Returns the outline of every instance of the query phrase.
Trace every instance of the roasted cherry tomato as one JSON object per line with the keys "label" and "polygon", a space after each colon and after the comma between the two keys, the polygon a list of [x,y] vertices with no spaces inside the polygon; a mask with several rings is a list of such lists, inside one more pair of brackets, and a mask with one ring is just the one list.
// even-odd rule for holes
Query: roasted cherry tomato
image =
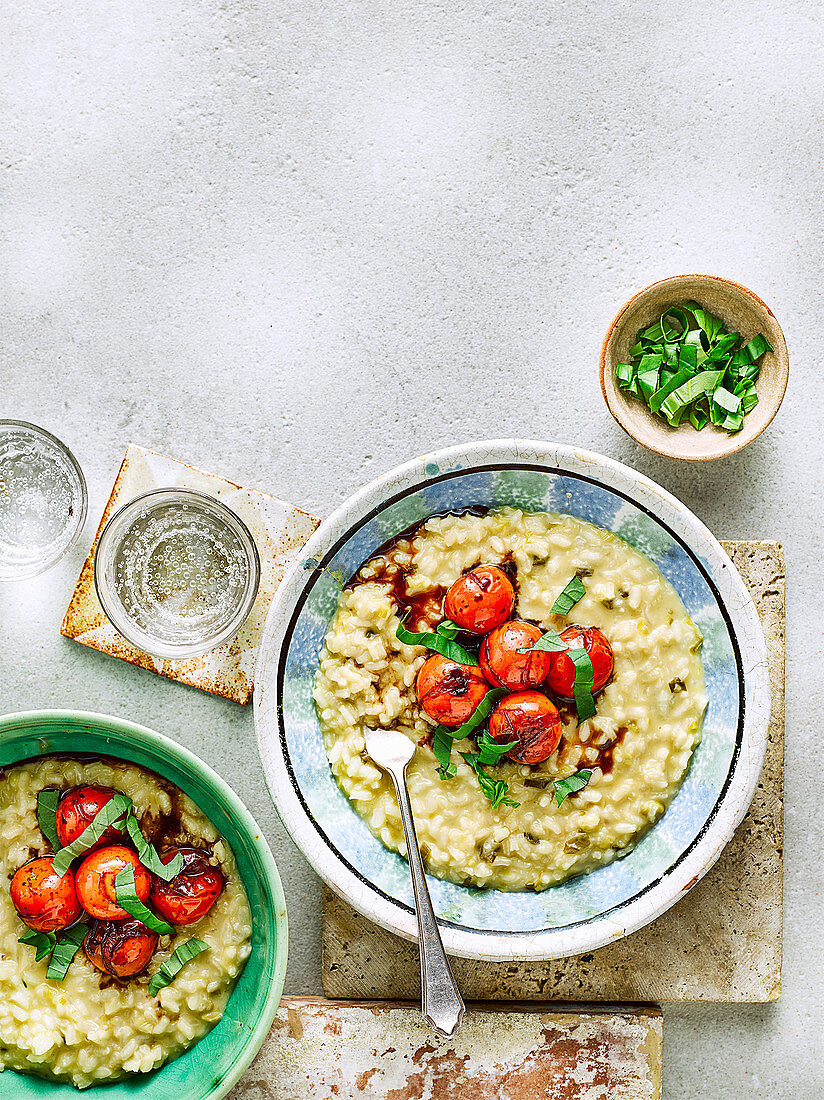
{"label": "roasted cherry tomato", "polygon": [[498,627],[485,638],[481,646],[479,658],[482,672],[489,683],[514,690],[520,690],[537,687],[545,679],[550,667],[550,653],[542,651],[522,653],[517,650],[531,647],[544,634],[539,627],[520,620],[511,620]]}
{"label": "roasted cherry tomato", "polygon": [[208,852],[192,847],[175,847],[166,848],[160,855],[161,862],[168,864],[179,851],[183,857],[183,868],[173,879],[167,882],[153,875],[150,897],[154,910],[167,921],[179,925],[187,925],[198,922],[211,908],[224,888],[224,877],[220,869],[210,864]]}
{"label": "roasted cherry tomato", "polygon": [[444,605],[445,616],[465,630],[480,634],[484,634],[505,622],[511,615],[515,600],[514,588],[503,570],[496,566],[481,564],[453,582],[446,595]]}
{"label": "roasted cherry tomato", "polygon": [[131,918],[120,921],[95,920],[85,937],[83,943],[84,952],[91,963],[101,971],[122,979],[134,976],[145,970],[157,947],[159,936],[137,920]]}
{"label": "roasted cherry tomato", "polygon": [[71,925],[80,917],[81,909],[76,892],[75,875],[70,868],[61,878],[53,869],[53,855],[35,858],[18,868],[11,880],[10,889],[11,899],[21,919],[31,928],[44,932],[59,930]]}
{"label": "roasted cherry tomato", "polygon": [[95,850],[86,856],[76,873],[76,891],[81,905],[91,915],[102,920],[122,920],[130,915],[117,903],[114,879],[129,865],[134,869],[135,892],[140,901],[145,903],[149,896],[151,884],[151,875],[142,865],[134,851],[119,844]]}
{"label": "roasted cherry tomato", "polygon": [[491,714],[489,726],[490,736],[502,743],[518,742],[517,746],[506,754],[511,760],[525,764],[536,764],[547,759],[556,749],[562,736],[563,724],[558,710],[546,696],[536,691],[523,691],[506,696],[500,700]]}
{"label": "roasted cherry tomato", "polygon": [[[560,633],[561,639],[571,648],[585,648],[592,662],[594,675],[593,693],[601,690],[611,678],[614,667],[613,651],[607,638],[598,628],[570,625]],[[574,694],[575,666],[566,652],[551,653],[551,665],[546,681],[546,687],[554,694],[571,699]]]}
{"label": "roasted cherry tomato", "polygon": [[471,716],[490,688],[477,667],[456,663],[437,653],[426,660],[418,673],[416,687],[419,704],[428,715],[444,725],[451,727],[458,727]]}
{"label": "roasted cherry tomato", "polygon": [[[61,845],[67,846],[80,836],[96,815],[116,792],[110,788],[99,786],[83,785],[69,789],[60,799],[55,816],[55,826]],[[110,826],[105,830],[97,847],[118,843],[124,835],[120,829]]]}

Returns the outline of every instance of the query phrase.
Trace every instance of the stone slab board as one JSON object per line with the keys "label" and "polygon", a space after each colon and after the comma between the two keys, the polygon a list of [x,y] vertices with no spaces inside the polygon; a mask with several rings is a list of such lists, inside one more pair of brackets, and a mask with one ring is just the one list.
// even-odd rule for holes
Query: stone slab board
{"label": "stone slab board", "polygon": [[[476,1000],[658,1001],[675,1002],[764,1002],[778,1000],[781,988],[783,854],[784,642],[784,562],[782,546],[776,542],[748,541],[723,543],[750,590],[759,612],[768,645],[773,708],[766,759],[758,787],[748,814],[713,868],[684,898],[645,929],[593,952],[565,959],[542,962],[491,963],[455,958],[452,965],[465,998]],[[322,982],[329,997],[412,998],[419,996],[417,946],[373,925],[324,886],[322,936]]]}
{"label": "stone slab board", "polygon": [[272,1029],[254,1063],[229,1095],[230,1100],[469,1100],[535,1100],[539,1097],[575,1100],[661,1100],[662,1020],[658,1006],[546,1010],[524,1007],[469,1006],[458,1034],[450,1039],[438,1037],[423,1021],[418,1007],[407,1002],[360,1002],[288,997],[281,1003]]}
{"label": "stone slab board", "polygon": [[[90,647],[166,677],[224,697],[245,706],[252,697],[257,652],[269,606],[287,567],[319,524],[318,518],[260,491],[244,488],[216,475],[207,473],[167,456],[129,444],[61,627],[61,634]],[[113,512],[143,492],[162,487],[182,487],[199,490],[220,499],[242,519],[255,539],[262,567],[258,593],[247,620],[232,639],[203,656],[169,661],[149,655],[123,638],[107,618],[97,597],[94,581],[94,557],[101,532]]]}

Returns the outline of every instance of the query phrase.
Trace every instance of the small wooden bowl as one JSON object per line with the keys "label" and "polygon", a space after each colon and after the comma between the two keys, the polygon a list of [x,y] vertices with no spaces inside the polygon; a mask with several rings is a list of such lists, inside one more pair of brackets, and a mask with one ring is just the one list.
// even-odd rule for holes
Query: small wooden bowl
{"label": "small wooden bowl", "polygon": [[[718,276],[696,274],[671,277],[654,283],[635,295],[621,308],[608,329],[601,352],[600,373],[602,391],[612,417],[635,441],[662,456],[692,461],[714,459],[735,453],[757,438],[771,422],[780,407],[788,383],[789,363],[787,347],[781,328],[768,306],[748,288]],[[710,424],[699,432],[687,421],[674,429],[649,411],[646,405],[620,390],[615,377],[615,364],[630,361],[630,348],[635,345],[637,332],[658,320],[665,310],[689,300],[696,301],[709,312],[723,320],[728,330],[741,332],[745,342],[762,333],[775,351],[764,355],[756,388],[760,403],[745,416],[742,431],[731,434]]]}

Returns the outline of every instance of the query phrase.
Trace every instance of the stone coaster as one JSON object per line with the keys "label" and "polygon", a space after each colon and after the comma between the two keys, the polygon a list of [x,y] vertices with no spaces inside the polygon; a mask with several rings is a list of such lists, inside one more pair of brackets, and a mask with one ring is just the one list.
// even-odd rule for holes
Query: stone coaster
{"label": "stone coaster", "polygon": [[662,1067],[662,1018],[658,1006],[582,1010],[469,1007],[459,1032],[451,1039],[440,1038],[423,1022],[418,1006],[400,1002],[333,1002],[312,998],[284,998],[271,1031],[255,1061],[229,1095],[229,1100],[486,1100],[537,1100],[538,1096],[567,1100],[660,1100]]}
{"label": "stone coaster", "polygon": [[[246,489],[213,474],[206,473],[161,454],[130,443],[61,627],[62,634],[83,644],[169,678],[221,696],[245,706],[252,697],[257,651],[269,606],[285,570],[319,524],[318,518],[257,490]],[[261,563],[260,587],[249,617],[233,639],[201,657],[167,661],[147,654],[124,639],[106,617],[96,596],[94,581],[94,556],[102,529],[114,511],[141,493],[160,487],[181,487],[200,490],[220,499],[242,519],[255,539]]]}
{"label": "stone coaster", "polygon": [[[644,929],[593,952],[569,958],[544,962],[493,963],[454,958],[452,968],[466,1000],[507,1000],[767,1002],[779,999],[781,976],[783,835],[784,653],[784,564],[782,547],[775,542],[723,543],[751,592],[761,618],[769,652],[772,699],[772,715],[765,763],[754,799],[746,817],[712,869],[686,897]],[[377,927],[324,887],[322,938],[322,983],[327,996],[380,998],[420,996],[417,946]]]}

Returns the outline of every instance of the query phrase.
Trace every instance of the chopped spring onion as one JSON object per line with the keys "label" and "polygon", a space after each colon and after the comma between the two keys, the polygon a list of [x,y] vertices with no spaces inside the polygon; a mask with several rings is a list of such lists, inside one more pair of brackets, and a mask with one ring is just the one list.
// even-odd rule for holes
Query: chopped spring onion
{"label": "chopped spring onion", "polygon": [[129,864],[115,876],[114,882],[116,902],[128,913],[141,922],[149,929],[163,935],[173,934],[173,927],[156,916],[138,897],[135,889],[134,868]]}
{"label": "chopped spring onion", "polygon": [[710,423],[729,432],[741,430],[745,415],[759,403],[755,387],[760,370],[759,359],[773,349],[763,335],[756,335],[745,345],[739,332],[728,333],[722,321],[691,300],[668,309],[657,322],[638,332],[631,354],[632,362],[616,364],[615,373],[619,388],[644,402],[653,413],[674,427],[686,419],[698,431]]}
{"label": "chopped spring onion", "polygon": [[141,863],[150,871],[165,881],[171,881],[181,870],[183,866],[183,856],[179,851],[168,864],[164,864],[153,846],[143,835],[138,820],[131,809],[126,818],[126,828],[129,836],[134,844]]}
{"label": "chopped spring onion", "polygon": [[209,950],[208,945],[198,938],[192,938],[179,945],[168,959],[163,963],[150,980],[148,989],[151,996],[156,996],[161,989],[169,985],[185,965],[192,959],[203,952]]}
{"label": "chopped spring onion", "polygon": [[579,576],[575,575],[570,580],[555,600],[551,608],[551,613],[561,615],[566,615],[579,600],[585,595],[586,591],[585,587]]}
{"label": "chopped spring onion", "polygon": [[56,810],[62,793],[55,789],[44,789],[37,794],[37,821],[42,833],[51,846],[54,852],[60,851],[61,845],[57,833],[55,823]]}
{"label": "chopped spring onion", "polygon": [[592,770],[582,770],[566,778],[554,781],[554,788],[557,805],[560,806],[569,795],[583,789],[589,781],[592,775]]}
{"label": "chopped spring onion", "polygon": [[83,832],[70,844],[60,850],[54,857],[53,866],[56,873],[62,877],[70,867],[73,860],[87,851],[98,843],[106,829],[120,821],[132,806],[131,799],[118,792],[106,803],[100,809]]}
{"label": "chopped spring onion", "polygon": [[443,634],[438,632],[411,632],[405,629],[402,619],[397,628],[396,635],[401,642],[410,645],[420,645],[439,653],[448,659],[460,664],[477,666],[478,660],[462,646],[454,640],[454,636],[449,636],[451,624]]}

